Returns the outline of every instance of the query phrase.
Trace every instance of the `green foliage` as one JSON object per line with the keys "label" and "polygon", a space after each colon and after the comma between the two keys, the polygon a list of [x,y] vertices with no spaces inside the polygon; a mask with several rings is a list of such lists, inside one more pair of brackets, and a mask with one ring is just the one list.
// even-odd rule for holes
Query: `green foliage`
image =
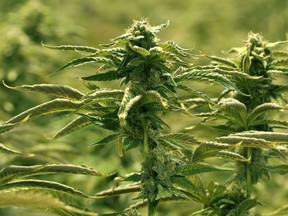
{"label": "green foliage", "polygon": [[[259,204],[252,192],[252,188],[264,176],[270,179],[270,173],[287,174],[286,164],[269,165],[269,158],[286,159],[288,134],[273,131],[276,127],[287,128],[288,123],[271,117],[269,113],[285,110],[285,100],[286,85],[274,84],[273,76],[277,74],[286,75],[287,69],[287,56],[285,51],[273,50],[287,42],[268,43],[258,34],[250,33],[244,47],[231,49],[230,53],[236,53],[236,57],[228,58],[206,55],[212,62],[208,65],[194,65],[187,60],[194,56],[191,50],[183,48],[171,41],[161,42],[157,35],[159,31],[168,26],[169,22],[156,26],[151,26],[147,20],[134,21],[132,26],[124,33],[99,49],[88,46],[62,45],[58,46],[42,45],[53,50],[75,51],[82,56],[68,62],[53,73],[91,63],[97,68],[94,74],[80,78],[87,88],[87,93],[66,85],[48,84],[24,85],[13,87],[5,86],[13,90],[36,92],[55,98],[26,110],[0,125],[0,133],[8,132],[30,120],[51,114],[77,116],[54,135],[52,141],[88,126],[96,126],[108,130],[108,134],[94,143],[95,148],[114,142],[117,154],[124,162],[129,152],[140,152],[137,162],[141,165],[141,169],[127,175],[115,177],[113,188],[105,188],[94,195],[88,195],[80,190],[54,180],[43,180],[41,175],[52,174],[80,174],[90,176],[110,176],[115,173],[105,175],[85,166],[66,164],[9,165],[0,171],[0,195],[3,199],[0,206],[10,205],[43,208],[60,215],[97,215],[91,209],[86,211],[78,202],[76,197],[84,199],[108,199],[127,195],[135,199],[118,208],[114,207],[112,215],[138,215],[138,208],[147,206],[148,216],[155,215],[160,204],[166,201],[176,201],[197,202],[204,207],[191,215],[220,215],[239,216],[250,215],[251,209]],[[216,140],[200,141],[187,132],[168,132],[171,126],[164,120],[167,114],[176,112],[204,118],[202,123],[225,132],[218,136]],[[206,94],[196,89],[190,81],[218,84],[224,90],[218,99],[211,98]],[[222,173],[230,176],[225,186],[213,181],[208,182],[207,189],[201,176],[210,173]],[[33,155],[8,148],[1,143],[0,149],[4,154],[20,155],[24,157]],[[121,89],[101,88],[93,84],[96,80],[101,85],[109,81],[117,81]],[[208,162],[220,159],[222,161],[233,161],[234,165],[216,165]],[[39,203],[31,203],[24,197],[28,194],[39,199]],[[194,109],[200,109],[200,113],[193,114]],[[47,204],[42,202],[47,195]],[[28,179],[40,175],[42,178]],[[206,105],[203,113],[201,105]],[[18,203],[13,203],[12,196]],[[119,169],[117,175],[123,170]],[[182,96],[183,90],[186,95]]]}

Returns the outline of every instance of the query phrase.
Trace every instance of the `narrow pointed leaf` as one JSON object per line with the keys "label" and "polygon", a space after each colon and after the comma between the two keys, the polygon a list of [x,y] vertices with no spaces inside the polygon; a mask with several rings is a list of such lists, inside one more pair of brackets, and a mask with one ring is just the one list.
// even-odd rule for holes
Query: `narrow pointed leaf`
{"label": "narrow pointed leaf", "polygon": [[236,145],[234,144],[239,144],[243,147],[249,147],[266,148],[274,148],[275,146],[274,144],[270,142],[263,139],[251,137],[247,137],[239,136],[237,134],[235,135],[231,135],[224,137],[219,137],[218,136],[217,141],[231,144]]}
{"label": "narrow pointed leaf", "polygon": [[222,150],[218,152],[217,152],[215,156],[218,157],[226,158],[235,160],[240,161],[247,162],[251,159],[248,159],[237,153],[223,150]]}
{"label": "narrow pointed leaf", "polygon": [[27,115],[27,116],[17,122],[17,121],[14,123],[7,123],[7,122],[1,125],[0,126],[0,134],[3,133],[4,133],[11,130],[16,127],[24,123],[29,120],[30,116],[31,115]]}
{"label": "narrow pointed leaf", "polygon": [[129,45],[132,50],[145,57],[150,55],[150,52],[144,48],[142,47],[140,47],[136,45],[129,44]]}
{"label": "narrow pointed leaf", "polygon": [[199,141],[193,136],[187,133],[172,133],[168,134],[162,135],[164,136],[162,137],[168,140],[183,144],[188,145],[192,145],[199,144]]}
{"label": "narrow pointed leaf", "polygon": [[110,81],[118,79],[119,79],[123,76],[121,76],[116,72],[118,71],[113,70],[111,71],[104,72],[102,73],[98,73],[94,75],[85,77],[81,77],[81,79],[88,81]]}
{"label": "narrow pointed leaf", "polygon": [[91,120],[83,116],[80,116],[72,121],[59,131],[54,135],[52,139],[56,139],[64,136],[73,132],[81,129],[87,126],[92,124]]}
{"label": "narrow pointed leaf", "polygon": [[213,166],[208,164],[198,163],[190,163],[188,164],[183,166],[177,171],[181,174],[185,176],[194,175],[207,172],[231,171],[230,169],[225,168],[217,166]]}
{"label": "narrow pointed leaf", "polygon": [[99,192],[95,194],[95,197],[104,197],[119,196],[119,195],[128,193],[137,192],[141,191],[141,187],[142,186],[133,184],[131,185],[124,185],[114,188]]}
{"label": "narrow pointed leaf", "polygon": [[76,67],[80,66],[84,64],[91,63],[99,63],[108,65],[113,66],[115,66],[114,62],[111,60],[107,58],[101,57],[83,57],[85,58],[81,58],[75,59],[69,62],[58,69],[57,69],[56,73],[57,72],[66,68],[71,67]]}
{"label": "narrow pointed leaf", "polygon": [[93,53],[95,53],[100,50],[99,49],[92,47],[86,46],[82,46],[68,45],[64,45],[56,46],[46,45],[42,43],[43,46],[50,49],[65,50],[82,51]]}
{"label": "narrow pointed leaf", "polygon": [[93,144],[94,145],[100,145],[108,143],[115,140],[120,135],[118,134],[111,134],[113,135],[109,135]]}
{"label": "narrow pointed leaf", "polygon": [[160,93],[156,91],[152,90],[148,91],[145,95],[145,97],[148,97],[158,102],[165,108],[169,107],[168,106],[168,102],[167,99],[160,95]]}
{"label": "narrow pointed leaf", "polygon": [[93,216],[97,216],[98,214],[91,212],[82,210],[75,207],[70,206],[57,198],[51,195],[36,191],[15,191],[11,190],[11,191],[7,190],[9,191],[1,191],[0,194],[0,207],[4,207],[11,206],[27,208],[42,209],[46,212],[47,211],[53,212],[58,211],[62,211],[69,215],[72,213],[73,215],[76,214],[80,216],[86,215]]}
{"label": "narrow pointed leaf", "polygon": [[122,128],[125,124],[125,120],[128,115],[129,110],[142,98],[142,95],[138,95],[130,99],[124,107],[120,107],[118,114],[119,119],[121,127],[122,125]]}
{"label": "narrow pointed leaf", "polygon": [[16,179],[30,176],[46,174],[63,173],[69,173],[96,176],[107,176],[112,174],[102,174],[95,170],[91,168],[84,166],[75,165],[69,164],[48,164],[46,165],[22,166],[16,166],[12,165],[1,170],[0,173],[0,182],[7,182]]}
{"label": "narrow pointed leaf", "polygon": [[234,62],[229,59],[225,58],[221,58],[216,56],[209,56],[207,55],[205,56],[215,61],[223,64],[234,68],[238,68],[238,65],[234,63]]}
{"label": "narrow pointed leaf", "polygon": [[64,193],[70,195],[77,196],[85,198],[91,197],[87,195],[82,192],[75,189],[69,186],[55,182],[50,181],[38,180],[34,180],[28,179],[26,180],[20,180],[7,183],[3,184],[0,185],[0,192],[4,190],[16,189],[20,190],[35,189],[39,189],[52,192],[57,192]]}
{"label": "narrow pointed leaf", "polygon": [[73,88],[68,86],[63,85],[51,84],[36,84],[34,85],[24,85],[20,86],[12,87],[5,85],[7,87],[11,89],[22,91],[26,91],[39,92],[55,96],[62,98],[67,98],[79,100],[80,99],[84,96],[84,94]]}
{"label": "narrow pointed leaf", "polygon": [[251,132],[246,132],[238,133],[234,134],[237,136],[251,138],[261,139],[272,142],[288,142],[288,133],[274,132],[256,131],[249,131]]}
{"label": "narrow pointed leaf", "polygon": [[0,144],[0,152],[5,154],[20,155],[26,155],[20,152],[9,148],[5,146],[1,143]]}
{"label": "narrow pointed leaf", "polygon": [[249,118],[249,124],[253,123],[253,121],[254,121],[259,117],[265,114],[269,111],[273,111],[282,109],[282,107],[274,103],[266,103],[262,104],[258,106],[250,113]]}
{"label": "narrow pointed leaf", "polygon": [[202,203],[206,203],[207,199],[206,195],[190,181],[185,177],[181,176],[175,176],[171,178],[171,180],[174,186],[178,187],[189,193],[189,194],[191,197],[191,198],[201,202]]}
{"label": "narrow pointed leaf", "polygon": [[29,119],[45,115],[62,112],[67,111],[72,111],[80,107],[81,104],[73,102],[69,100],[65,99],[54,99],[54,100],[46,102],[34,107],[27,110],[21,113],[7,121],[2,125],[13,123],[16,123],[22,120],[23,120],[29,116]]}

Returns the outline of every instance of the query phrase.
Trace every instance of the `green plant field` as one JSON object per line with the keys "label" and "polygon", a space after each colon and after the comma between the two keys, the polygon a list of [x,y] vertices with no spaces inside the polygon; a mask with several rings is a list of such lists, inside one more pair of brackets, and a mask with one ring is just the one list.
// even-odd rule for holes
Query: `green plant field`
{"label": "green plant field", "polygon": [[287,153],[288,135],[287,103],[288,43],[287,38],[288,2],[279,0],[273,2],[256,0],[236,2],[228,1],[136,1],[130,3],[119,0],[113,1],[38,1],[34,0],[18,1],[5,0],[0,3],[0,39],[0,76],[1,80],[0,131],[0,215],[155,215],[220,216],[271,215],[288,215]]}

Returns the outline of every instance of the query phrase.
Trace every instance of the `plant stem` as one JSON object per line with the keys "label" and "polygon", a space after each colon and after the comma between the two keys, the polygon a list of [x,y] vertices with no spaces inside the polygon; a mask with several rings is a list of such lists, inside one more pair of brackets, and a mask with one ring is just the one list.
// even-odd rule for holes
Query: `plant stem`
{"label": "plant stem", "polygon": [[149,151],[148,138],[148,126],[145,121],[145,119],[142,115],[141,119],[141,123],[143,128],[143,144],[144,154],[147,155]]}
{"label": "plant stem", "polygon": [[252,158],[252,148],[248,147],[247,150],[247,158],[250,160],[247,162],[246,169],[246,194],[247,198],[250,198],[251,196],[252,183],[250,166]]}
{"label": "plant stem", "polygon": [[157,201],[149,201],[148,199],[148,216],[154,216],[156,213],[158,205],[159,202]]}

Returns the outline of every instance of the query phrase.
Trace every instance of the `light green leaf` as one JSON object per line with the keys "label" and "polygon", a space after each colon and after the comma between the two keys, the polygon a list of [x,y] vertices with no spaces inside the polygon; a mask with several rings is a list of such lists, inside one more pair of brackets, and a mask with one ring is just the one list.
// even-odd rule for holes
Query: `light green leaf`
{"label": "light green leaf", "polygon": [[26,156],[34,156],[31,154],[25,154],[15,150],[11,149],[7,147],[1,143],[0,144],[0,152],[4,153],[5,154],[19,155]]}
{"label": "light green leaf", "polygon": [[81,129],[87,126],[92,124],[91,120],[83,116],[80,116],[72,121],[56,133],[52,138],[52,139],[56,139],[64,136],[73,132]]}
{"label": "light green leaf", "polygon": [[193,136],[187,133],[168,133],[170,134],[166,134],[161,137],[165,138],[167,140],[178,143],[186,145],[192,145],[199,144],[199,141]]}
{"label": "light green leaf", "polygon": [[192,199],[204,204],[207,203],[207,198],[205,194],[190,181],[185,177],[181,176],[175,176],[171,177],[171,180],[174,186],[175,186],[178,188],[180,188],[189,193],[189,197],[193,198]]}
{"label": "light green leaf", "polygon": [[261,139],[272,142],[288,142],[288,133],[274,132],[256,131],[250,131],[248,132],[236,133],[235,135],[237,136],[251,138]]}
{"label": "light green leaf", "polygon": [[42,44],[43,46],[50,49],[65,50],[82,51],[93,53],[95,53],[100,50],[98,49],[93,47],[85,46],[81,46],[69,45],[65,45],[55,46],[45,45],[43,42]]}
{"label": "light green leaf", "polygon": [[20,180],[2,184],[0,186],[0,192],[1,192],[9,190],[25,190],[30,189],[28,190],[40,189],[44,191],[51,192],[57,192],[80,197],[86,198],[90,198],[90,196],[85,194],[84,193],[73,188],[69,186],[55,182],[49,181],[29,179],[25,180]]}
{"label": "light green leaf", "polygon": [[81,77],[81,79],[88,81],[110,81],[122,78],[118,75],[117,71],[113,70],[111,71],[104,72],[102,73],[98,73],[94,75],[85,77]]}
{"label": "light green leaf", "polygon": [[57,72],[66,68],[71,67],[76,67],[80,66],[84,64],[91,63],[100,63],[112,66],[115,66],[114,62],[111,60],[107,58],[101,57],[85,57],[81,58],[75,59],[69,62],[58,69],[55,71]]}
{"label": "light green leaf", "polygon": [[0,182],[3,183],[8,182],[12,180],[30,176],[46,174],[63,173],[69,173],[86,175],[97,176],[108,176],[112,174],[102,174],[95,170],[91,168],[84,166],[75,165],[71,164],[48,164],[46,165],[22,166],[16,166],[12,165],[1,170],[0,173]]}
{"label": "light green leaf", "polygon": [[47,94],[56,96],[62,98],[74,99],[78,100],[82,98],[84,95],[84,94],[73,88],[68,86],[63,85],[51,84],[41,84],[29,85],[25,85],[13,87],[8,86],[4,83],[5,86],[11,89],[22,91],[26,91],[39,92]]}
{"label": "light green leaf", "polygon": [[256,199],[245,199],[245,200],[241,202],[237,208],[237,212],[239,216],[243,216],[246,215],[249,210],[258,205],[258,203]]}
{"label": "light green leaf", "polygon": [[132,50],[145,57],[150,55],[150,52],[144,48],[142,47],[136,46],[138,45],[133,45],[130,43],[129,42],[129,46]]}
{"label": "light green leaf", "polygon": [[251,159],[249,157],[248,159],[237,153],[223,150],[222,150],[218,152],[217,152],[215,156],[218,157],[226,158],[235,160],[240,161],[247,162]]}
{"label": "light green leaf", "polygon": [[103,191],[99,192],[94,195],[96,197],[104,197],[119,196],[119,195],[128,193],[137,192],[141,191],[141,186],[136,184],[132,184],[130,185],[125,185],[119,186],[115,188],[113,188]]}
{"label": "light green leaf", "polygon": [[224,168],[224,167],[209,165],[210,164],[196,163],[190,163],[181,167],[178,171],[181,174],[185,176],[194,175],[207,172],[231,171],[231,169]]}
{"label": "light green leaf", "polygon": [[116,139],[118,139],[116,138],[120,135],[118,134],[111,134],[113,135],[109,135],[99,141],[98,141],[92,145],[100,145],[108,143]]}
{"label": "light green leaf", "polygon": [[265,167],[271,172],[283,175],[286,175],[288,172],[288,166],[287,164],[283,164],[281,165],[269,166]]}
{"label": "light green leaf", "polygon": [[221,58],[216,56],[211,56],[207,55],[205,56],[215,61],[223,64],[234,68],[238,68],[238,65],[229,59],[225,58]]}
{"label": "light green leaf", "polygon": [[27,208],[43,209],[43,211],[48,211],[46,210],[53,212],[53,210],[61,210],[67,212],[73,213],[79,215],[84,215],[95,216],[99,215],[95,213],[82,210],[75,207],[70,206],[67,204],[61,201],[57,198],[49,194],[44,194],[43,192],[33,191],[27,191],[23,190],[23,191],[8,190],[6,191],[1,191],[0,194],[0,207],[4,207],[11,206]]}
{"label": "light green leaf", "polygon": [[131,95],[130,88],[128,87],[125,91],[121,104],[118,114],[120,125],[122,127],[124,127],[126,123],[125,119],[126,119],[127,116],[129,111],[133,106],[135,104],[142,98],[142,95],[137,95],[130,99]]}
{"label": "light green leaf", "polygon": [[30,115],[27,115],[26,117],[21,120],[17,122],[17,121],[14,123],[7,123],[7,122],[1,125],[0,126],[0,134],[3,133],[4,133],[11,130],[16,127],[26,122],[30,117]]}
{"label": "light green leaf", "polygon": [[[160,95],[160,93],[154,90],[149,90],[151,91],[147,91],[144,97],[148,97],[149,99],[153,99],[153,100],[158,102],[159,103],[165,108],[167,108],[169,105],[167,99]],[[145,99],[144,100],[145,102]]]}
{"label": "light green leaf", "polygon": [[272,143],[264,139],[252,137],[248,137],[240,136],[237,134],[233,135],[233,134],[231,135],[222,137],[218,137],[217,140],[217,141],[231,144],[235,145],[236,144],[240,145],[243,147],[248,147],[265,148],[275,148],[275,145]]}
{"label": "light green leaf", "polygon": [[67,99],[55,99],[50,101],[49,101],[36,106],[25,111],[12,118],[4,123],[0,128],[3,126],[4,127],[8,124],[19,123],[17,122],[24,121],[29,115],[29,119],[45,115],[62,112],[75,110],[81,106],[81,104],[79,103],[73,102]]}
{"label": "light green leaf", "polygon": [[201,143],[195,150],[193,156],[192,161],[195,162],[203,160],[206,158],[211,157],[217,157],[217,152],[222,151],[220,150],[232,148],[232,146],[228,144],[213,142],[204,142],[206,143]]}
{"label": "light green leaf", "polygon": [[224,118],[226,117],[231,120],[235,122],[240,126],[243,126],[245,129],[247,122],[247,109],[245,105],[236,99],[230,98],[223,100],[218,104],[219,108],[220,111],[223,112],[223,116]]}
{"label": "light green leaf", "polygon": [[270,111],[273,111],[282,109],[282,107],[274,103],[266,103],[262,104],[253,109],[252,111],[249,115],[248,120],[248,125],[253,124],[254,121],[259,117],[265,114]]}

